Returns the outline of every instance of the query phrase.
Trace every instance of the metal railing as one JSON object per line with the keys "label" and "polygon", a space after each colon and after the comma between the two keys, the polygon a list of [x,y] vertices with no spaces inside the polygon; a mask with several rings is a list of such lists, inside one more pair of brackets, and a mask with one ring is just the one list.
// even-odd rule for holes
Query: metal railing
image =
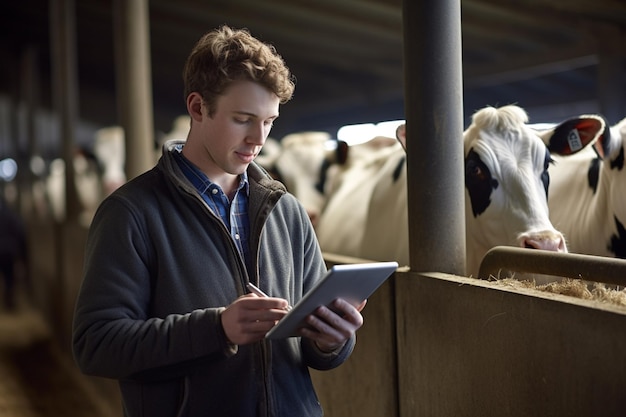
{"label": "metal railing", "polygon": [[501,271],[513,271],[523,273],[531,273],[548,275],[600,282],[626,287],[626,260],[622,259],[571,253],[560,253],[548,251],[504,246],[497,246],[488,251],[481,263],[478,275],[479,279],[487,279],[491,276],[499,276]]}

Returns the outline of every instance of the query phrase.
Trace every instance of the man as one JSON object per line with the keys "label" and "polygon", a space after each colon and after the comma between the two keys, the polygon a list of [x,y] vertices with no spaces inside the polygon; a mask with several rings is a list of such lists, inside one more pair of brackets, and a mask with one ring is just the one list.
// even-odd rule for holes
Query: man
{"label": "man", "polygon": [[[226,26],[205,34],[192,50],[183,72],[187,109],[192,121],[186,142],[168,142],[156,167],[121,187],[101,204],[90,228],[86,251],[84,279],[76,306],[74,321],[73,347],[76,360],[84,373],[119,379],[126,416],[322,416],[307,368],[331,369],[346,361],[354,346],[356,332],[364,322],[360,312],[366,303],[354,306],[339,298],[331,310],[322,306],[307,318],[308,328],[301,329],[301,337],[269,341],[263,336],[327,271],[307,213],[291,195],[254,162],[279,114],[279,105],[289,101],[295,88],[290,72],[274,48],[255,39],[245,30],[234,30]],[[247,292],[246,283],[253,283],[272,296],[265,298]]]}

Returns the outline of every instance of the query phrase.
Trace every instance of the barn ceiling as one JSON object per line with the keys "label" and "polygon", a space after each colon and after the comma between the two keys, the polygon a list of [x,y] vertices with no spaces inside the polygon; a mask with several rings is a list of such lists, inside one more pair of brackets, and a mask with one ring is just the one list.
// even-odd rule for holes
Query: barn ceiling
{"label": "barn ceiling", "polygon": [[[297,78],[296,96],[281,109],[281,118],[273,133],[278,137],[291,131],[316,129],[332,131],[342,124],[403,118],[403,55],[402,0],[149,0],[154,113],[156,129],[165,132],[170,129],[173,119],[185,111],[182,93],[181,68],[191,47],[204,32],[223,23],[236,27],[247,27],[254,35],[275,45]],[[465,115],[467,121],[473,111],[483,106],[516,103],[528,109],[532,121],[539,122],[574,113],[599,111],[599,79],[626,79],[625,58],[626,4],[625,0],[461,0]],[[80,119],[99,125],[116,124],[114,48],[112,0],[75,0]],[[0,8],[0,94],[20,96],[22,61],[26,51],[33,51],[39,63],[39,101],[44,108],[50,104],[50,55],[48,0],[2,1]],[[605,61],[612,62],[609,71],[601,72],[598,64]],[[622,99],[618,113],[626,114]]]}

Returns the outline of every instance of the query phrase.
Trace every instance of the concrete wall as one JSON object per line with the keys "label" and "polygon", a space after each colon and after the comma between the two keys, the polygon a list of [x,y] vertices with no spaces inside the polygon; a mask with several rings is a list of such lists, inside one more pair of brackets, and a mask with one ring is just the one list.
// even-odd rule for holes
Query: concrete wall
{"label": "concrete wall", "polygon": [[623,382],[626,377],[626,333],[622,331],[626,323],[626,308],[528,289],[516,289],[481,280],[437,273],[420,274],[398,271],[393,278],[371,298],[364,312],[366,324],[359,333],[358,343],[352,358],[337,370],[313,374],[327,417],[458,416],[624,416]]}
{"label": "concrete wall", "polygon": [[[312,376],[327,417],[460,416],[566,416],[623,416],[623,382],[626,377],[626,308],[528,289],[505,287],[492,282],[446,274],[398,271],[373,294],[363,312],[365,323],[357,337],[357,345],[351,358],[339,368],[327,372],[312,371]],[[80,284],[86,228],[78,225],[55,226],[48,223],[31,222],[32,275],[35,301],[53,328],[60,343],[68,355],[73,305]],[[85,382],[91,384],[114,408],[120,404],[115,381],[85,377]]]}

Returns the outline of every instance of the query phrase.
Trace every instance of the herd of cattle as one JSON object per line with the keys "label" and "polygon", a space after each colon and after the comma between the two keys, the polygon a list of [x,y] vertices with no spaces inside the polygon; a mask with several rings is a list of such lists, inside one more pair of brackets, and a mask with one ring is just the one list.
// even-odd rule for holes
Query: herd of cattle
{"label": "herd of cattle", "polygon": [[[465,202],[467,275],[476,276],[482,259],[490,248],[501,245],[626,258],[626,170],[624,166],[626,119],[610,127],[600,115],[583,115],[540,130],[529,124],[526,112],[520,107],[509,105],[498,108],[486,107],[473,114],[471,125],[463,132],[465,171]],[[407,194],[406,141],[413,139],[410,128],[403,125],[396,131],[396,138],[378,137],[357,145],[349,146],[325,133],[315,132],[292,134],[279,141],[268,139],[257,162],[282,181],[307,209],[324,252],[381,261],[396,260],[402,265],[409,265],[408,216],[424,216],[419,206],[409,213]],[[123,182],[123,133],[120,128],[108,128],[99,132],[93,149],[105,170],[106,194]],[[174,130],[167,138],[185,139],[189,124],[188,117],[176,121]]]}
{"label": "herd of cattle", "polygon": [[[526,112],[520,107],[510,105],[498,108],[486,107],[473,114],[471,125],[463,132],[465,167],[465,201],[467,274],[476,276],[483,256],[492,247],[502,245],[626,258],[626,171],[624,167],[624,152],[626,133],[626,119],[614,126],[608,126],[601,116],[585,115],[564,121],[548,129],[536,130],[529,124]],[[368,142],[350,147],[339,146],[329,151],[327,139],[319,135],[293,136],[277,145],[272,144],[273,155],[264,155],[260,161],[270,172],[274,172],[303,203],[312,217],[322,249],[327,252],[375,260],[396,260],[401,264],[408,264],[408,217],[427,214],[407,211],[406,126],[397,131],[397,139],[377,137]]]}

